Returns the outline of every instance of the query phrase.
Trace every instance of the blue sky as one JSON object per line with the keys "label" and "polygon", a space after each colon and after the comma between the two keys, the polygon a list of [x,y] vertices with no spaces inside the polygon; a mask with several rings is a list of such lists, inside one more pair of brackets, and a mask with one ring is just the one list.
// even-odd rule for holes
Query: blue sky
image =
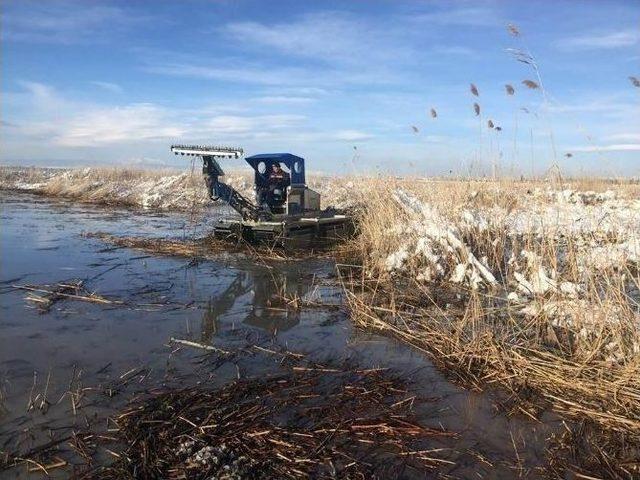
{"label": "blue sky", "polygon": [[[634,87],[628,76],[640,77],[640,1],[361,1],[343,2],[257,1],[75,1],[4,1],[2,10],[2,82],[1,163],[40,165],[177,165],[183,159],[171,158],[168,147],[173,141],[239,145],[249,153],[288,151],[308,158],[312,170],[437,174],[487,174],[495,163],[503,173],[541,173],[555,161],[570,174],[640,175],[640,88]],[[516,61],[509,48],[531,53],[536,60],[544,89],[527,89],[522,80],[540,81],[531,65]],[[521,35],[513,37],[505,26],[515,23]],[[515,95],[506,95],[504,84],[514,85]],[[470,93],[470,83],[477,85],[478,98]],[[481,116],[474,115],[474,101],[480,106]],[[502,131],[487,127],[489,119]]]}

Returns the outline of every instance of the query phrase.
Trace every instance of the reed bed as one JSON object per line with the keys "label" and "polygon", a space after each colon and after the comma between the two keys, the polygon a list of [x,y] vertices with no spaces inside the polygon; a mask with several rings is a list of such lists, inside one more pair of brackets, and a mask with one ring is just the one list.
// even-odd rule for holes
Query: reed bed
{"label": "reed bed", "polygon": [[[354,321],[362,327],[395,336],[431,356],[437,364],[464,383],[478,389],[498,385],[510,395],[509,407],[515,412],[535,418],[548,407],[577,422],[588,421],[596,430],[619,439],[617,445],[640,445],[640,331],[638,261],[640,257],[640,208],[637,185],[628,185],[611,192],[609,184],[593,185],[601,191],[551,190],[532,185],[505,182],[453,184],[394,182],[372,188],[358,224],[361,232],[351,248],[358,261],[340,270]],[[626,460],[604,471],[624,479],[640,474],[640,457],[635,449],[621,448]],[[610,450],[599,458],[617,458]]]}
{"label": "reed bed", "polygon": [[214,391],[201,387],[155,393],[148,398],[137,401],[115,418],[118,441],[125,445],[114,465],[100,471],[101,478],[249,478],[253,479],[354,478],[394,478],[409,470],[422,471],[449,463],[441,457],[440,449],[426,448],[429,438],[453,436],[451,432],[422,426],[411,414],[414,401],[421,401],[408,393],[405,383],[384,370],[359,370],[322,365],[298,365],[289,368],[288,372],[260,379],[240,380]]}
{"label": "reed bed", "polygon": [[[204,181],[200,171],[200,164],[188,170],[156,169],[158,170],[96,167],[86,168],[33,168],[0,166],[0,190],[19,191],[102,205],[123,206],[158,210],[199,211],[212,204],[207,195]],[[354,181],[318,175],[308,179],[310,187],[323,193],[324,207],[344,208],[350,206],[351,192],[354,186]],[[253,200],[253,174],[249,171],[229,171],[223,180],[248,198]]]}
{"label": "reed bed", "polygon": [[283,248],[278,241],[274,243],[251,244],[244,240],[233,237],[226,239],[217,238],[212,234],[201,237],[181,239],[169,238],[157,238],[115,235],[104,232],[92,232],[84,234],[85,238],[96,239],[118,248],[126,248],[133,249],[156,255],[162,255],[189,258],[191,261],[210,260],[250,258],[257,262],[298,260],[306,258],[314,258],[346,255],[348,251],[343,251],[340,245],[335,246],[311,245],[302,248],[294,245]]}
{"label": "reed bed", "polygon": [[236,252],[247,251],[240,248],[234,249],[234,245],[211,237],[206,237],[195,239],[181,239],[159,238],[113,235],[105,232],[91,232],[84,234],[85,238],[96,239],[113,246],[121,248],[127,248],[160,255],[175,256],[196,259],[211,259],[218,258],[223,254],[236,251]]}
{"label": "reed bed", "polygon": [[[0,472],[22,464],[31,472],[42,471],[45,475],[74,472],[74,478],[149,478],[290,479],[323,478],[397,478],[446,471],[456,466],[449,458],[452,452],[445,448],[458,434],[441,428],[425,425],[414,411],[431,400],[415,395],[408,380],[384,368],[362,368],[350,361],[313,362],[302,353],[252,344],[233,350],[224,350],[180,339],[172,339],[171,343],[179,347],[207,351],[193,358],[194,363],[208,371],[244,358],[259,356],[264,363],[276,359],[277,368],[258,376],[240,377],[221,386],[191,381],[188,388],[168,378],[162,386],[133,387],[138,393],[106,422],[88,422],[59,429],[51,440],[24,451],[12,451],[0,458]],[[130,381],[143,384],[150,372],[146,368],[133,368],[108,385],[86,389],[84,404],[91,405],[104,396],[111,398]]]}

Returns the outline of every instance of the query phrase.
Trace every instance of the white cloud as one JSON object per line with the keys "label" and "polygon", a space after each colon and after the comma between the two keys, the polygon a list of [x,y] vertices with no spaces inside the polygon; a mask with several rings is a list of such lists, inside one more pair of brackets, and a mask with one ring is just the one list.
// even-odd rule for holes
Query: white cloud
{"label": "white cloud", "polygon": [[171,109],[152,103],[135,103],[119,105],[102,105],[91,103],[80,103],[66,98],[47,85],[34,82],[23,82],[24,93],[17,94],[23,113],[20,125],[12,129],[12,138],[21,137],[25,145],[37,139],[39,145],[49,145],[64,148],[93,147],[139,144],[156,141],[183,138],[199,141],[213,138],[217,141],[240,141],[259,138],[285,138],[300,131],[304,126],[307,117],[297,114],[262,114],[254,115],[220,114],[211,109]]}
{"label": "white cloud", "polygon": [[119,85],[114,83],[102,81],[92,81],[91,84],[113,93],[119,94],[123,93],[123,88]]}
{"label": "white cloud", "polygon": [[461,8],[453,8],[434,12],[417,14],[412,16],[411,20],[422,23],[428,23],[441,25],[462,26],[487,27],[503,27],[506,23],[500,14],[492,8],[482,7],[465,7]]}
{"label": "white cloud", "polygon": [[556,43],[560,49],[570,51],[579,50],[602,49],[615,49],[623,47],[628,47],[636,45],[640,42],[640,31],[636,30],[623,30],[608,33],[569,37],[560,40]]}
{"label": "white cloud", "polygon": [[42,83],[30,81],[18,81],[17,83],[23,88],[23,92],[15,93],[3,92],[3,100],[7,106],[13,103],[25,105],[31,111],[41,112],[44,111],[52,112],[61,111],[70,103],[61,98],[55,90],[51,87]]}
{"label": "white cloud", "polygon": [[603,138],[608,141],[631,142],[636,142],[640,143],[640,132],[636,133],[620,133],[608,135]]}
{"label": "white cloud", "polygon": [[[328,89],[340,88],[350,85],[407,85],[423,62],[454,56],[471,57],[479,53],[462,45],[426,44],[416,43],[417,35],[425,27],[415,23],[415,17],[395,16],[384,21],[343,12],[326,11],[304,15],[286,23],[249,21],[233,22],[215,31],[237,56],[212,60],[194,58],[179,54],[172,56],[172,61],[168,62],[166,55],[146,55],[147,65],[142,67],[147,72],[184,77],[199,78],[227,82],[263,85],[275,88],[282,86],[317,91],[309,93],[274,94],[269,96],[315,97]],[[448,20],[439,13],[431,21],[443,22],[447,21],[484,23],[497,21],[489,9],[469,9],[449,13]],[[264,99],[275,103],[276,99]]]}
{"label": "white cloud", "polygon": [[[310,145],[320,145],[324,148],[342,148],[345,142],[362,142],[375,137],[364,130],[336,128],[334,123],[322,127],[314,123],[310,125],[308,117],[295,113],[257,114],[249,107],[245,113],[222,113],[225,109],[169,108],[154,103],[135,103],[110,105],[80,102],[64,95],[47,85],[33,82],[23,82],[24,92],[19,93],[21,105],[20,125],[7,131],[7,136],[12,147],[8,153],[18,158],[45,151],[58,158],[84,158],[84,162],[92,163],[92,157],[86,158],[87,152],[96,152],[96,157],[104,161],[106,152],[121,152],[108,159],[115,162],[117,158],[140,159],[144,163],[155,163],[157,158],[161,158],[164,147],[173,141],[234,143],[256,151],[282,148],[302,151]],[[255,105],[254,100],[249,100],[247,105]]]}
{"label": "white cloud", "polygon": [[79,102],[65,97],[50,86],[36,82],[22,81],[23,92],[5,94],[12,106],[15,115],[20,115],[20,126],[15,129],[15,134],[28,138],[34,137],[43,143],[63,147],[82,147],[108,145],[130,142],[136,142],[159,138],[170,138],[181,135],[184,131],[184,126],[177,125],[169,111],[159,106],[148,103],[138,103],[110,106]]}
{"label": "white cloud", "polygon": [[304,104],[311,103],[315,101],[315,99],[310,97],[297,96],[277,95],[269,95],[255,98],[254,101],[265,104]]}
{"label": "white cloud", "polygon": [[629,144],[622,144],[600,145],[580,146],[569,149],[569,151],[578,152],[612,152],[635,151],[640,151],[640,143],[636,144],[631,143]]}
{"label": "white cloud", "polygon": [[224,29],[244,45],[251,45],[292,56],[306,58],[345,65],[360,65],[379,62],[387,64],[410,59],[415,52],[414,48],[406,40],[406,30],[399,31],[397,25],[370,23],[361,18],[340,12],[330,11],[305,15],[296,21],[279,24],[265,24],[253,21],[231,23]]}
{"label": "white cloud", "polygon": [[54,143],[61,146],[74,147],[93,146],[167,138],[175,138],[181,136],[185,133],[185,129],[175,125],[171,125],[168,120],[168,113],[162,108],[152,104],[134,104],[124,106],[100,108],[82,112],[59,125],[53,139]]}
{"label": "white cloud", "polygon": [[348,130],[341,130],[335,133],[332,137],[338,140],[349,141],[361,141],[373,138],[373,135],[357,130],[352,130],[346,129]]}
{"label": "white cloud", "polygon": [[[299,88],[312,91],[326,91],[325,87],[335,87],[350,84],[386,84],[400,78],[399,74],[378,70],[374,72],[364,69],[351,69],[280,67],[264,66],[246,63],[231,67],[206,65],[186,62],[182,63],[169,63],[159,60],[142,67],[147,72],[180,77],[199,78],[234,83],[253,84],[271,87],[281,86]],[[237,65],[237,60],[229,63]]]}
{"label": "white cloud", "polygon": [[87,2],[61,1],[63,2],[16,2],[10,7],[5,5],[3,11],[3,26],[2,37],[3,41],[29,42],[36,43],[54,43],[69,44],[82,42],[103,40],[106,36],[141,23],[147,19],[115,6],[103,5]]}
{"label": "white cloud", "polygon": [[223,67],[186,63],[168,63],[159,61],[144,67],[145,71],[173,76],[199,78],[232,82],[237,83],[248,83],[264,85],[279,85],[302,84],[310,82],[314,79],[306,70],[297,68],[270,68],[248,65],[244,65],[240,67]]}
{"label": "white cloud", "polygon": [[203,130],[208,133],[215,136],[258,135],[270,134],[275,131],[300,126],[306,117],[299,115],[283,115],[234,116],[230,115],[222,115],[214,117],[203,125]]}
{"label": "white cloud", "polygon": [[617,95],[601,95],[586,97],[579,101],[572,103],[553,103],[549,105],[549,111],[555,113],[581,113],[627,115],[638,114],[638,106],[627,99],[628,95],[615,94]]}
{"label": "white cloud", "polygon": [[314,97],[327,95],[331,92],[323,88],[313,87],[286,87],[284,88],[271,88],[268,92],[273,95],[286,95],[299,96]]}
{"label": "white cloud", "polygon": [[310,15],[295,23],[267,25],[256,22],[239,22],[228,25],[226,31],[241,41],[272,48],[284,53],[315,58],[329,58],[343,60],[351,60],[354,51],[359,49],[355,23],[338,16],[324,13],[320,14]]}
{"label": "white cloud", "polygon": [[33,96],[36,101],[41,102],[49,102],[56,99],[56,94],[53,88],[47,85],[38,82],[26,81],[20,81],[19,84],[25,88],[29,94]]}

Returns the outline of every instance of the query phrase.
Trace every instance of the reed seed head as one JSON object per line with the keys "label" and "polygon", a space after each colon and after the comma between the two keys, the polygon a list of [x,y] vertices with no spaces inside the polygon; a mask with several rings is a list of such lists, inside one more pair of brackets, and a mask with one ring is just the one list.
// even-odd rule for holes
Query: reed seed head
{"label": "reed seed head", "polygon": [[526,79],[521,82],[528,88],[533,89],[540,89],[539,84],[532,80]]}
{"label": "reed seed head", "polygon": [[516,24],[509,23],[508,25],[507,23],[507,30],[509,34],[515,37],[521,36],[520,35],[520,31]]}

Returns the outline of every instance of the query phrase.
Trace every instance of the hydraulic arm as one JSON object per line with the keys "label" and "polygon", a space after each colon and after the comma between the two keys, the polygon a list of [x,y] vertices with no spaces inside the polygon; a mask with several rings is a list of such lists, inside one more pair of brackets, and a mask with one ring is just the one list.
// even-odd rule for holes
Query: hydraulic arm
{"label": "hydraulic arm", "polygon": [[239,158],[243,153],[243,149],[238,149],[223,147],[203,146],[181,145],[173,145],[170,150],[176,154],[195,156],[200,156],[203,161],[203,173],[207,187],[209,196],[213,201],[223,200],[241,215],[244,220],[264,220],[270,217],[268,213],[263,211],[247,199],[240,193],[232,187],[220,181],[219,177],[224,176],[224,172],[215,158]]}
{"label": "hydraulic arm", "polygon": [[211,156],[203,156],[203,172],[208,189],[210,198],[215,201],[220,199],[227,203],[241,215],[244,220],[255,220],[264,219],[264,215],[259,208],[247,199],[234,188],[218,180],[224,173],[215,159]]}

